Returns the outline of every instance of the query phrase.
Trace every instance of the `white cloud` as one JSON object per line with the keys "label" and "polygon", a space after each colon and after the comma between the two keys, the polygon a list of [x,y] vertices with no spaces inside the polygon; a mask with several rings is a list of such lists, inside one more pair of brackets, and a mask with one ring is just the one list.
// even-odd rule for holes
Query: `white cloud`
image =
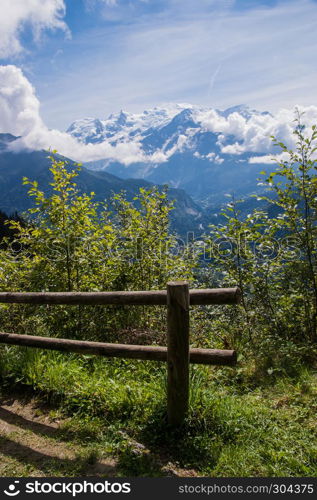
{"label": "white cloud", "polygon": [[[211,132],[220,133],[219,140],[222,153],[233,154],[241,154],[246,152],[269,153],[274,153],[274,148],[271,136],[276,137],[280,142],[284,142],[289,147],[294,147],[295,143],[293,131],[294,127],[294,123],[295,109],[282,109],[274,115],[266,114],[252,114],[251,117],[245,117],[238,112],[234,112],[225,117],[220,114],[215,110],[200,111],[197,115],[197,119],[203,128]],[[317,106],[310,106],[306,107],[296,106],[299,110],[304,112],[302,119],[303,123],[309,127],[317,123]],[[229,144],[225,142],[228,135],[233,136],[235,140]]]}
{"label": "white cloud", "polygon": [[206,155],[200,154],[199,152],[195,151],[193,155],[195,157],[199,159],[208,159],[210,162],[218,164],[222,164],[224,162],[224,158],[222,158],[214,152],[211,152]]}
{"label": "white cloud", "polygon": [[20,135],[27,136],[33,130],[44,126],[39,114],[39,102],[34,93],[34,89],[30,83],[23,75],[22,71],[18,67],[11,65],[6,66],[0,66],[0,132],[9,132],[15,135]]}
{"label": "white cloud", "polygon": [[52,30],[59,29],[63,30],[68,33],[68,29],[63,19],[65,12],[65,4],[64,0],[1,0],[0,33],[0,57],[5,58],[19,54],[23,49],[20,39],[21,32],[26,26],[31,28],[35,39],[38,40],[44,30],[48,29]]}
{"label": "white cloud", "polygon": [[275,155],[263,155],[254,157],[250,157],[248,161],[251,164],[275,164],[280,162],[289,161],[289,156],[288,154],[283,152],[283,153]]}
{"label": "white cloud", "polygon": [[82,144],[68,134],[57,130],[48,129],[41,118],[40,113],[40,104],[32,86],[20,69],[13,65],[0,66],[0,133],[11,133],[22,137],[11,146],[17,148],[25,148],[38,150],[43,149],[56,149],[59,153],[78,161],[90,161],[107,158],[112,158],[127,164],[136,161],[142,161],[146,159],[141,150],[138,142],[121,143],[113,147],[108,141],[100,144]]}

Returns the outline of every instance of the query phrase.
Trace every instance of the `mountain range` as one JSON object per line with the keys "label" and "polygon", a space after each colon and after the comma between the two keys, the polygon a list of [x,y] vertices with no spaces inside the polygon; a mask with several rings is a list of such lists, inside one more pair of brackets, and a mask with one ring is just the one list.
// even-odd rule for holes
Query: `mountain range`
{"label": "mountain range", "polygon": [[[257,183],[261,170],[274,170],[274,165],[261,163],[262,153],[243,148],[243,138],[229,129],[219,132],[209,124],[216,119],[237,128],[265,120],[272,116],[267,112],[259,112],[244,106],[238,106],[222,111],[180,104],[147,110],[138,114],[121,111],[103,120],[96,118],[86,118],[74,121],[66,132],[80,143],[88,145],[107,144],[113,147],[124,145],[128,148],[132,146],[139,152],[137,161],[123,161],[110,157],[84,163],[78,178],[78,185],[81,192],[95,192],[97,201],[108,199],[113,192],[125,191],[128,199],[132,201],[141,187],[149,188],[155,184],[161,189],[164,184],[169,186],[169,199],[175,200],[175,209],[172,214],[172,227],[180,236],[189,231],[200,233],[207,229],[209,223],[219,221],[218,215],[221,207],[227,202],[226,194],[233,194],[236,199],[243,199],[245,212],[253,207],[255,202],[252,195],[263,189]],[[13,143],[19,138],[10,134],[0,134],[0,187],[1,193],[0,210],[22,213],[33,204],[27,194],[27,187],[22,185],[22,178],[27,177],[31,180],[37,180],[44,191],[50,192],[51,175],[49,170],[50,162],[47,151],[16,148]],[[232,150],[232,144],[239,149],[238,153]],[[70,167],[75,163],[66,158]]]}
{"label": "mountain range", "polygon": [[247,151],[236,154],[224,151],[227,145],[233,142],[239,145],[243,142],[230,134],[212,131],[208,125],[208,114],[212,113],[220,119],[234,118],[246,121],[251,119],[267,117],[269,113],[252,110],[245,106],[236,106],[223,111],[202,108],[186,105],[172,105],[161,108],[157,108],[138,114],[122,112],[110,115],[106,120],[87,118],[73,122],[66,132],[85,144],[98,144],[106,141],[115,147],[121,144],[137,144],[145,160],[125,164],[110,158],[85,163],[87,169],[107,171],[122,178],[137,178],[160,184],[165,183],[175,188],[183,188],[198,204],[219,206],[223,202],[225,193],[231,193],[240,198],[248,197],[258,191],[257,182],[260,173],[264,168],[268,171],[274,168],[272,165],[250,162],[251,158],[261,157],[260,153]]}

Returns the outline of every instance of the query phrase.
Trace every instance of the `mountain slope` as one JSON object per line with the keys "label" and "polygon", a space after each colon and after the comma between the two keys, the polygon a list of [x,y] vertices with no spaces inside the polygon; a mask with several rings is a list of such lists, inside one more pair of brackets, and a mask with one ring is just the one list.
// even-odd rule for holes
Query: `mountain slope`
{"label": "mountain slope", "polygon": [[[32,206],[33,200],[28,197],[27,193],[28,187],[22,185],[22,177],[27,177],[31,180],[37,180],[41,188],[46,192],[50,192],[51,174],[49,170],[50,162],[47,151],[22,151],[14,153],[6,149],[8,144],[17,138],[9,134],[0,134],[0,190],[1,194],[0,209],[8,213],[16,211],[20,213]],[[101,201],[109,198],[115,192],[125,191],[128,200],[132,200],[136,195],[141,187],[148,188],[154,185],[146,180],[130,179],[122,179],[105,171],[90,171],[83,167],[78,176],[77,183],[81,192],[89,192],[94,191],[96,200]],[[172,229],[181,234],[191,231],[197,231],[204,220],[202,210],[185,191],[177,189],[169,189],[168,198],[175,201],[175,209],[172,213]],[[69,160],[71,166],[73,162]]]}

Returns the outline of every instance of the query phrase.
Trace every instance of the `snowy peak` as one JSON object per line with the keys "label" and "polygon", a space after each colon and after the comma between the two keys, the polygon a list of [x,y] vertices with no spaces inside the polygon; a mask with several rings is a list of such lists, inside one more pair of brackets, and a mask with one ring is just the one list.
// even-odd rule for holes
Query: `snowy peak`
{"label": "snowy peak", "polygon": [[171,121],[171,125],[180,126],[185,126],[183,125],[190,126],[198,126],[195,120],[194,114],[192,109],[190,109],[186,108],[176,115],[174,117]]}
{"label": "snowy peak", "polygon": [[193,107],[187,104],[169,104],[162,108],[158,107],[149,110],[145,110],[141,113],[129,113],[122,110],[118,113],[113,113],[103,120],[102,119],[86,118],[73,122],[66,131],[68,133],[79,140],[84,143],[91,143],[102,142],[108,139],[119,141],[129,140],[136,136],[146,135],[155,129],[159,129],[167,125],[177,116],[175,125],[180,125],[187,120],[189,120]]}
{"label": "snowy peak", "polygon": [[217,110],[218,113],[222,116],[226,118],[230,115],[234,113],[237,113],[242,116],[246,119],[249,120],[252,116],[256,116],[263,115],[261,116],[270,115],[270,113],[266,111],[262,112],[260,112],[254,109],[252,109],[248,106],[244,104],[240,104],[242,105],[238,105],[231,107],[227,108],[226,110],[222,111]]}
{"label": "snowy peak", "polygon": [[68,133],[82,142],[87,143],[94,143],[98,142],[103,139],[103,126],[102,122],[98,119],[92,118],[85,118],[74,121],[67,130],[67,134]]}
{"label": "snowy peak", "polygon": [[121,110],[119,113],[115,114],[111,114],[109,117],[109,121],[112,121],[118,125],[121,126],[125,125],[127,122],[128,116],[129,115]]}

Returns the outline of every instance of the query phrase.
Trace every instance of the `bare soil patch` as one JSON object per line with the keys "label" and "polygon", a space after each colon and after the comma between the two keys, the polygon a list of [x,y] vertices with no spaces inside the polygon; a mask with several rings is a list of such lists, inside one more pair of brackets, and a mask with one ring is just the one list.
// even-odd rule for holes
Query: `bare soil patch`
{"label": "bare soil patch", "polygon": [[48,476],[56,474],[70,476],[78,474],[85,476],[117,476],[116,463],[115,459],[96,459],[91,449],[87,448],[86,444],[81,445],[70,441],[62,440],[60,434],[61,421],[51,418],[48,409],[42,406],[36,399],[23,398],[19,395],[0,397],[0,475],[19,475]]}

